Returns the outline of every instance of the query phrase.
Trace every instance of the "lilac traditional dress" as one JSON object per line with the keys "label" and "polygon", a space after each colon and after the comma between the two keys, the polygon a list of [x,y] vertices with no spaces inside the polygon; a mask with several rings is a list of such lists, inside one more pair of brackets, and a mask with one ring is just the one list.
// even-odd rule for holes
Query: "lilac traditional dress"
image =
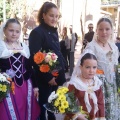
{"label": "lilac traditional dress", "polygon": [[5,71],[11,69],[15,71],[15,76],[13,79],[13,80],[15,84],[15,94],[9,93],[8,92],[8,97],[7,97],[1,102],[0,103],[0,120],[37,120],[37,117],[38,119],[40,113],[40,109],[38,104],[37,101],[34,96],[33,91],[31,80],[33,77],[32,73],[32,69],[30,66],[28,58],[30,56],[28,47],[24,44],[23,43],[21,44],[22,48],[21,50],[8,50],[4,41],[1,40],[0,43],[0,68],[2,72],[7,72]]}

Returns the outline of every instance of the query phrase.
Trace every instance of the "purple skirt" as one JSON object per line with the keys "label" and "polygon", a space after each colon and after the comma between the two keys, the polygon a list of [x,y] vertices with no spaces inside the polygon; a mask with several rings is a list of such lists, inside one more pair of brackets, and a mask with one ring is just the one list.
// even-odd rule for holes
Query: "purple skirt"
{"label": "purple skirt", "polygon": [[32,84],[31,86],[31,82],[29,79],[28,81],[24,81],[23,85],[20,87],[16,85],[15,86],[15,93],[14,95],[11,93],[8,94],[8,98],[7,96],[1,103],[0,101],[0,120],[37,120],[38,116],[39,118],[40,112],[40,108],[38,103],[34,96],[33,91]]}

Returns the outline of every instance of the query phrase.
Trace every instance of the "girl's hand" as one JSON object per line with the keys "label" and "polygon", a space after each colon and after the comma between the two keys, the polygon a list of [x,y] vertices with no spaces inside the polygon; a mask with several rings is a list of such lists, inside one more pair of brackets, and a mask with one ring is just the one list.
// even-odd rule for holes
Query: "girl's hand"
{"label": "girl's hand", "polygon": [[87,120],[86,115],[84,114],[79,114],[77,118],[77,120]]}
{"label": "girl's hand", "polygon": [[39,89],[38,88],[34,88],[33,91],[34,91],[34,95],[38,102],[39,94]]}
{"label": "girl's hand", "polygon": [[54,77],[47,83],[51,85],[51,86],[56,85],[57,85],[56,80],[55,82],[55,77]]}

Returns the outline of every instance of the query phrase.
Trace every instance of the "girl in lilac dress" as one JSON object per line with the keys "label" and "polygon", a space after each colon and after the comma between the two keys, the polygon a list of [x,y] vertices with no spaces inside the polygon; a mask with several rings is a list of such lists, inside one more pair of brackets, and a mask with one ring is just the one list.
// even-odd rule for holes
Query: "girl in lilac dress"
{"label": "girl in lilac dress", "polygon": [[34,88],[33,90],[32,84],[33,82],[34,87],[35,87],[33,71],[29,61],[29,57],[30,55],[29,51],[28,46],[23,43],[21,43],[17,40],[20,38],[21,26],[19,22],[15,19],[9,19],[6,23],[3,29],[4,38],[1,37],[0,44],[0,66],[1,72],[6,72],[6,70],[10,70],[14,71],[15,75],[12,79],[15,84],[15,91],[14,89],[15,94],[11,93],[13,92],[8,93],[7,97],[2,100],[4,101],[0,102],[0,120],[37,120],[40,114],[40,110],[39,106],[37,102],[38,92],[38,88]]}

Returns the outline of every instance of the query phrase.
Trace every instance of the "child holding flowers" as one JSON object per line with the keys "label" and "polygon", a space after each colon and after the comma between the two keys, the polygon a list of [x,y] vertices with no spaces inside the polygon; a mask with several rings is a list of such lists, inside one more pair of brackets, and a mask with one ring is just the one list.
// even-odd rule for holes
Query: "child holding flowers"
{"label": "child holding flowers", "polygon": [[[81,107],[82,105],[83,110],[87,112],[89,116],[90,120],[96,120],[98,117],[101,120],[105,120],[104,100],[103,94],[101,86],[102,86],[102,82],[100,80],[96,75],[97,65],[97,60],[95,56],[92,52],[88,51],[86,51],[81,57],[76,66],[73,73],[70,81],[68,85],[68,87],[70,91],[74,91],[74,93],[80,104]],[[86,120],[86,119],[84,115],[80,113],[81,114],[77,114],[73,116],[72,115],[72,119],[82,120]],[[69,118],[69,115],[68,116]]]}
{"label": "child holding flowers", "polygon": [[[8,20],[3,27],[3,29],[1,26],[0,37],[0,68],[1,72],[0,77],[0,93],[3,92],[1,93],[5,92],[4,95],[5,95],[0,102],[0,120],[36,120],[39,118],[40,110],[39,106],[37,102],[38,92],[38,88],[34,88],[34,91],[33,89],[32,82],[34,79],[34,77],[32,67],[29,60],[30,54],[28,46],[24,43],[21,43],[20,40],[21,30],[21,26],[18,20],[12,18]],[[14,86],[11,88],[14,89],[14,93],[11,91],[5,91],[8,89],[5,82],[6,78],[13,83],[14,83]],[[8,79],[7,75],[11,77],[13,79]],[[1,94],[0,97],[2,97]]]}

